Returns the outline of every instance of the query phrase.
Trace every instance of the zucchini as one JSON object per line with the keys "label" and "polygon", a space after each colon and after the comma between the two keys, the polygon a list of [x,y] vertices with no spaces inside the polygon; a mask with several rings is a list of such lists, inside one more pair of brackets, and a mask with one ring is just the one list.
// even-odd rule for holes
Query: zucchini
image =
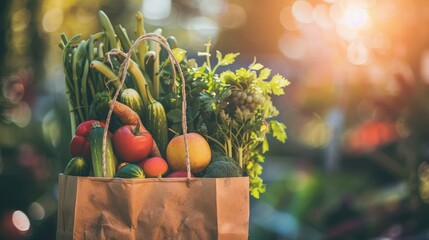
{"label": "zucchini", "polygon": [[[156,52],[155,53],[155,58],[153,63],[153,67],[151,79],[152,80],[153,88],[152,95],[155,100],[158,100],[160,95],[161,90],[160,77],[160,55],[161,47],[159,43],[155,41],[150,41],[149,44],[149,50]],[[162,36],[162,29],[158,28],[152,33]],[[148,70],[147,67],[146,70]]]}
{"label": "zucchini", "polygon": [[[142,13],[139,11],[136,15],[136,32],[137,38],[142,36],[146,34],[144,27],[144,21]],[[140,43],[137,48],[138,50],[138,54],[137,52],[140,66],[141,69],[145,69],[144,66],[144,57],[148,49],[147,43],[148,42],[144,41]]]}
{"label": "zucchini", "polygon": [[101,9],[98,14],[100,22],[103,28],[106,35],[106,39],[108,40],[108,49],[110,49],[117,48],[117,44],[116,35],[112,25],[109,18],[107,16]]}
{"label": "zucchini", "polygon": [[70,160],[65,169],[64,172],[65,175],[80,176],[88,176],[90,172],[90,166],[87,162],[83,157],[75,157]]}
{"label": "zucchini", "polygon": [[152,79],[152,77],[154,73],[154,64],[156,59],[156,55],[155,51],[147,51],[147,52],[144,57],[144,61],[145,71],[147,73],[148,77],[148,79]]}
{"label": "zucchini", "polygon": [[126,88],[128,89],[124,89],[120,96],[119,101],[120,102],[126,105],[131,108],[134,112],[136,112],[142,121],[143,121],[144,111],[144,107],[143,102],[138,92],[135,90],[131,88]]}
{"label": "zucchini", "polygon": [[[177,48],[177,41],[175,37],[174,36],[171,36],[167,37],[167,42],[171,50]],[[165,48],[161,48],[160,53],[160,61],[161,63],[166,61],[169,57],[169,53],[168,52]]]}
{"label": "zucchini", "polygon": [[116,166],[117,162],[115,154],[114,154],[110,137],[107,134],[106,143],[106,175],[103,174],[103,158],[102,154],[103,142],[104,127],[101,126],[99,122],[94,122],[90,134],[90,142],[91,152],[93,171],[95,177],[114,177],[116,172]]}
{"label": "zucchini", "polygon": [[144,172],[143,171],[139,166],[135,164],[129,163],[119,169],[116,175],[116,177],[121,178],[145,178]]}
{"label": "zucchini", "polygon": [[164,108],[162,104],[156,101],[152,101],[145,110],[146,121],[145,125],[147,129],[151,134],[157,145],[161,153],[161,155],[165,157],[165,153],[168,142],[168,131],[166,114]]}

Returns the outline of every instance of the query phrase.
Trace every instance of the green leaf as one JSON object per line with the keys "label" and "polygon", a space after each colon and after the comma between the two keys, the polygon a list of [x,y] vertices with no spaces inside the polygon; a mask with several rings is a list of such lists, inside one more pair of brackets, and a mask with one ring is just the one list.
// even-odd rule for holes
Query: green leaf
{"label": "green leaf", "polygon": [[256,173],[256,175],[261,175],[263,170],[263,168],[259,163],[255,163],[253,169],[254,173]]}
{"label": "green leaf", "polygon": [[218,94],[217,99],[222,100],[230,96],[232,92],[228,87],[227,89],[226,89],[222,91]]}
{"label": "green leaf", "polygon": [[237,78],[247,78],[248,74],[249,76],[249,72],[248,70],[244,68],[239,68],[241,69],[236,70],[235,75],[236,73]]}
{"label": "green leaf", "polygon": [[246,166],[246,170],[248,171],[252,170],[253,166],[253,162],[248,162]]}
{"label": "green leaf", "polygon": [[197,69],[197,72],[202,74],[206,72],[207,70],[208,72],[208,67],[206,63],[205,62],[202,66]]}
{"label": "green leaf", "polygon": [[255,188],[253,189],[251,189],[251,194],[255,199],[259,199],[260,198],[259,189]]}
{"label": "green leaf", "polygon": [[205,123],[203,123],[199,125],[198,129],[197,129],[199,133],[203,135],[207,135],[208,133],[208,129]]}
{"label": "green leaf", "polygon": [[179,63],[183,61],[186,55],[187,51],[183,49],[179,48],[175,48],[171,50],[173,51],[172,52],[174,56],[177,60]]}
{"label": "green leaf", "polygon": [[265,159],[264,155],[258,152],[259,151],[254,151],[252,154],[252,161],[261,163],[265,161]]}
{"label": "green leaf", "polygon": [[263,95],[270,94],[272,93],[271,88],[271,86],[269,82],[263,81],[257,81],[256,84],[262,91],[265,94]]}
{"label": "green leaf", "polygon": [[261,183],[261,186],[259,190],[261,194],[262,193],[266,192],[266,185]]}
{"label": "green leaf", "polygon": [[267,68],[263,68],[265,69],[262,69],[259,75],[258,79],[261,80],[265,80],[269,77],[271,73],[271,69]]}
{"label": "green leaf", "polygon": [[179,134],[182,134],[182,123],[175,123],[171,125],[171,129]]}
{"label": "green leaf", "polygon": [[271,88],[274,95],[283,95],[284,93],[284,87],[290,85],[290,82],[282,76],[278,74],[276,74],[271,80],[269,83],[270,83]]}
{"label": "green leaf", "polygon": [[231,71],[228,70],[226,71],[222,73],[221,72],[220,78],[221,82],[226,83],[232,83],[236,81],[236,75]]}
{"label": "green leaf", "polygon": [[266,187],[263,183],[263,180],[258,176],[254,177],[251,177],[250,180],[250,191],[251,195],[257,199],[260,197],[260,193],[264,193],[266,191]]}
{"label": "green leaf", "polygon": [[258,63],[253,63],[249,66],[249,70],[254,70],[258,71],[262,69],[264,66],[262,64]]}
{"label": "green leaf", "polygon": [[[185,59],[187,51],[183,49],[179,48],[176,48],[172,49],[173,56],[175,57],[178,63],[182,62]],[[165,65],[166,66],[170,64],[171,62],[170,58],[169,56],[166,60]]]}
{"label": "green leaf", "polygon": [[171,122],[176,123],[180,123],[182,120],[182,112],[181,110],[176,108],[177,109],[173,109],[167,113],[167,117]]}
{"label": "green leaf", "polygon": [[269,144],[267,138],[265,138],[262,144],[262,153],[265,153],[269,151]]}
{"label": "green leaf", "polygon": [[220,51],[216,51],[216,55],[218,62],[219,65],[222,61],[222,53]]}
{"label": "green leaf", "polygon": [[260,154],[257,159],[257,161],[261,163],[265,161],[265,156],[261,154]]}
{"label": "green leaf", "polygon": [[270,120],[270,125],[272,132],[273,137],[274,137],[281,142],[283,142],[284,143],[287,138],[286,131],[285,132],[286,127],[285,124],[279,122],[274,120],[272,120],[271,122]]}
{"label": "green leaf", "polygon": [[[238,53],[229,53],[225,55],[225,56],[219,63],[220,66],[226,66],[231,64],[235,62],[235,58],[240,54]],[[219,57],[218,58],[219,60]]]}
{"label": "green leaf", "polygon": [[272,101],[267,101],[265,105],[265,109],[264,110],[266,115],[265,116],[266,118],[270,118],[278,116],[279,112],[277,108],[273,105]]}
{"label": "green leaf", "polygon": [[199,98],[201,102],[202,102],[204,111],[207,112],[211,112],[216,108],[215,101],[216,101],[214,97],[209,93],[205,92],[201,92]]}
{"label": "green leaf", "polygon": [[[246,168],[250,177],[256,177],[262,174],[263,168],[258,162],[252,161],[254,162],[249,162]],[[249,165],[250,163],[250,167]]]}

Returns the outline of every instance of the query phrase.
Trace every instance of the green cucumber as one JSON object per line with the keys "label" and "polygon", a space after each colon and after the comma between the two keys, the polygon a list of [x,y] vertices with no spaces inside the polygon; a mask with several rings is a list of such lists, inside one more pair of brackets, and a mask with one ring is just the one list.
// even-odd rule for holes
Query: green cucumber
{"label": "green cucumber", "polygon": [[165,153],[168,142],[168,134],[167,119],[166,115],[165,110],[162,104],[156,101],[152,101],[145,110],[146,110],[145,114],[146,120],[145,127],[146,125],[147,130],[151,133],[153,138],[157,144],[162,156],[165,157]]}
{"label": "green cucumber", "polygon": [[64,171],[65,176],[66,175],[79,176],[88,176],[90,172],[90,166],[87,162],[83,157],[73,157],[68,163]]}
{"label": "green cucumber", "polygon": [[116,177],[121,178],[145,178],[144,172],[143,171],[138,165],[129,163],[131,164],[127,164],[119,169],[116,175]]}
{"label": "green cucumber", "polygon": [[136,112],[142,121],[143,121],[144,111],[144,107],[143,102],[138,92],[135,90],[131,88],[126,88],[128,89],[124,89],[120,96],[119,101],[120,102],[126,105],[131,108],[134,112]]}
{"label": "green cucumber", "polygon": [[116,173],[116,166],[117,162],[115,154],[114,154],[110,137],[107,134],[106,143],[106,152],[105,156],[106,160],[106,172],[104,176],[103,171],[103,158],[102,154],[103,142],[104,127],[101,126],[99,122],[95,122],[92,127],[90,134],[90,142],[91,152],[93,171],[95,177],[114,177]]}

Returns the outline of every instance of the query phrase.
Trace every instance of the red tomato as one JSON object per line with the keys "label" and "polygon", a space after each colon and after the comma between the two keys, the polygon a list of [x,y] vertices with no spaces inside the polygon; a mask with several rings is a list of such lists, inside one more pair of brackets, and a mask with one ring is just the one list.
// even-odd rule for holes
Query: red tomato
{"label": "red tomato", "polygon": [[82,156],[83,157],[88,160],[92,159],[91,158],[90,143],[88,139],[84,137],[76,135],[72,138],[72,139],[70,143],[70,152],[72,157]]}
{"label": "red tomato", "polygon": [[74,134],[78,136],[89,137],[91,129],[92,129],[92,124],[95,122],[99,122],[101,126],[105,127],[105,124],[96,120],[90,120],[83,122],[76,128],[76,133]]}
{"label": "red tomato", "polygon": [[113,144],[115,152],[123,161],[130,162],[137,162],[146,158],[151,152],[153,145],[153,139],[150,133],[145,130],[141,125],[140,127],[129,125],[124,125],[116,130],[113,135]]}
{"label": "red tomato", "polygon": [[[70,143],[70,153],[72,157],[82,156],[83,157],[88,160],[91,160],[91,154],[89,137],[91,129],[92,129],[92,124],[95,122],[99,122],[101,126],[105,127],[105,124],[96,120],[89,120],[84,122],[83,122],[77,127],[75,135],[72,139]],[[112,135],[109,131],[109,135],[111,139]]]}

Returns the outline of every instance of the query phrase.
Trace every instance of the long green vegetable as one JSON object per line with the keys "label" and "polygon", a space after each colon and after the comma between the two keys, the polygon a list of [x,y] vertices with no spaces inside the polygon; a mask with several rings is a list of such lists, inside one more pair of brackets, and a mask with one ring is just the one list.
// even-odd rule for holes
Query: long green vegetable
{"label": "long green vegetable", "polygon": [[[149,48],[150,50],[155,52],[155,57],[153,65],[153,67],[151,79],[153,84],[153,96],[155,100],[158,100],[160,96],[161,87],[160,78],[160,53],[161,49],[160,44],[154,41],[153,40],[150,44]],[[160,29],[156,29],[153,33],[161,36],[162,34],[162,29],[158,28]]]}
{"label": "long green vegetable", "polygon": [[96,60],[93,60],[91,63],[90,67],[100,73],[104,75],[107,79],[107,83],[112,84],[116,90],[119,86],[120,82],[117,75],[111,70],[108,66],[101,62]]}
{"label": "long green vegetable", "polygon": [[65,34],[61,34],[61,40],[62,44],[59,45],[63,47],[62,59],[66,82],[65,86],[70,116],[71,128],[71,132],[73,136],[77,126],[79,122],[80,122],[76,113],[76,107],[75,109],[76,104],[75,91],[74,85],[72,81],[71,62],[73,51],[71,46],[82,36],[80,34],[74,36],[69,40]]}
{"label": "long green vegetable", "polygon": [[[124,52],[128,52],[130,50],[131,44],[131,43],[126,32],[126,29],[121,26],[122,25],[118,25],[114,27],[117,34],[121,44],[122,48]],[[137,54],[134,52],[132,52],[131,57],[132,60],[139,64],[139,59],[137,58]]]}
{"label": "long green vegetable", "polygon": [[[138,62],[141,69],[145,69],[144,59],[145,59],[146,52],[148,51],[148,47],[146,42],[144,40],[137,48],[138,59],[139,61]],[[141,12],[139,11],[136,15],[136,34],[137,38],[145,34],[146,34],[144,27],[143,16]]]}
{"label": "long green vegetable", "polygon": [[107,48],[110,49],[116,48],[117,46],[117,42],[115,32],[111,23],[109,19],[105,13],[101,10],[99,12],[99,19],[102,26],[104,30],[108,40],[108,44]]}

